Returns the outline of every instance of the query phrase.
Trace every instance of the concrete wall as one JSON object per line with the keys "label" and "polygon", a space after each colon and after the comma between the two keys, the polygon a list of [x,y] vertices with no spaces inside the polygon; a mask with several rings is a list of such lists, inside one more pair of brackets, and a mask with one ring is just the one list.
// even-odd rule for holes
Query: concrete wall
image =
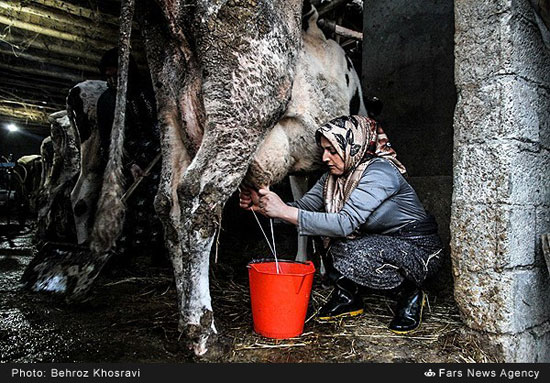
{"label": "concrete wall", "polygon": [[454,147],[454,185],[451,221],[451,246],[456,300],[467,324],[479,332],[486,348],[492,349],[502,361],[529,362],[550,362],[550,280],[541,252],[540,234],[550,230],[550,52],[544,44],[533,10],[528,0],[456,0],[455,5],[455,55],[456,67],[455,74],[458,96],[455,118]]}
{"label": "concrete wall", "polygon": [[[435,215],[440,228],[439,232],[445,244],[449,243],[450,235],[449,230],[452,181],[453,115],[456,99],[453,50],[454,42],[453,0],[401,0],[385,1],[365,0],[364,5],[362,82],[365,95],[371,97],[376,96],[385,104],[379,118],[399,158],[408,169],[412,184],[427,209]],[[448,254],[438,285],[452,287],[450,260]]]}

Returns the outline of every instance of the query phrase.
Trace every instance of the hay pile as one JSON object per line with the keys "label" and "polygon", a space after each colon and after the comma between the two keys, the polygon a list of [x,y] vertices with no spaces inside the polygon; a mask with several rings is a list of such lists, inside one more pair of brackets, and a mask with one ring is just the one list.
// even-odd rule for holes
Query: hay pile
{"label": "hay pile", "polygon": [[316,275],[304,331],[300,337],[283,340],[268,339],[254,333],[247,279],[226,278],[219,272],[211,277],[211,286],[218,327],[231,345],[231,351],[226,360],[230,362],[440,362],[489,362],[494,361],[481,350],[474,337],[468,333],[451,298],[438,302],[437,297],[431,297],[424,311],[424,321],[420,329],[409,335],[397,335],[387,330],[387,324],[392,320],[395,301],[390,297],[377,294],[369,294],[364,297],[365,313],[359,317],[343,319],[328,323],[319,323],[313,317],[330,295],[331,288],[323,286]]}

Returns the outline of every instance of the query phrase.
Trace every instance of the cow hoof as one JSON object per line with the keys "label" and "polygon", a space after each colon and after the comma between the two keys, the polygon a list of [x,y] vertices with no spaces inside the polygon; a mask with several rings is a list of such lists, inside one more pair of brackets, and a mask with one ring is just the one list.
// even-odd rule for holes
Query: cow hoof
{"label": "cow hoof", "polygon": [[211,336],[206,336],[201,338],[198,342],[194,342],[192,345],[192,348],[196,356],[202,356],[206,354],[208,350],[208,346],[207,344],[210,337]]}
{"label": "cow hoof", "polygon": [[187,344],[190,350],[192,350],[196,356],[201,356],[207,353],[217,333],[214,323],[213,314],[211,310],[203,310],[199,324],[182,324],[180,321],[180,328],[187,339]]}
{"label": "cow hoof", "polygon": [[[213,334],[208,337],[208,339],[202,348],[199,344],[194,345],[193,349],[195,356],[196,361],[207,362],[223,362],[225,357],[230,354],[231,350],[231,343],[228,339],[217,334]],[[197,353],[197,351],[202,352],[201,354]]]}

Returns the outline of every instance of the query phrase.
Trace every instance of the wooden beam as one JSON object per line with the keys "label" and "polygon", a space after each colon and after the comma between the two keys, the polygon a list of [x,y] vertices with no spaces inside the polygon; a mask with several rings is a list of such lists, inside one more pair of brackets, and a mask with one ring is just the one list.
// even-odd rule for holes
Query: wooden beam
{"label": "wooden beam", "polygon": [[[43,7],[11,0],[0,0],[0,14],[19,21],[79,36],[92,40],[101,41],[115,45],[117,41],[119,30],[118,18],[114,24],[109,24],[105,23],[100,14],[98,18],[93,20],[79,16],[80,17],[71,16],[61,12],[57,8],[50,11]],[[133,28],[137,33],[139,29],[139,25],[134,23]]]}
{"label": "wooden beam", "polygon": [[17,35],[12,29],[10,33],[3,37],[0,36],[0,40],[17,51],[23,51],[29,48],[37,49],[61,55],[80,58],[84,60],[95,62],[99,62],[103,53],[99,50],[95,50],[88,44],[77,43],[73,42],[69,43],[61,40],[38,34],[34,34],[31,36]]}
{"label": "wooden beam", "polygon": [[36,78],[31,78],[24,80],[20,78],[8,77],[2,76],[2,73],[0,73],[0,90],[4,87],[20,89],[25,90],[42,92],[42,93],[51,97],[55,97],[63,95],[65,98],[70,87],[66,83],[60,84],[56,86],[40,82],[40,79]]}
{"label": "wooden beam", "polygon": [[[46,55],[60,59],[65,59],[67,56],[77,58],[90,65],[97,65],[105,51],[98,48],[90,44],[66,41],[43,35],[30,32],[26,32],[16,28],[11,28],[8,34],[2,36],[0,33],[0,45],[5,45],[16,52],[22,52],[33,49],[38,51],[42,51],[41,55]],[[139,66],[146,67],[147,63],[143,46],[143,42],[135,38],[132,42],[132,55]]]}
{"label": "wooden beam", "polygon": [[48,116],[55,112],[60,110],[64,110],[63,108],[59,108],[42,113],[35,113],[29,110],[27,112],[23,109],[21,109],[21,112],[13,112],[12,109],[4,107],[3,105],[0,105],[0,118],[10,122],[17,123],[17,121],[23,121],[26,123],[31,122],[35,124],[46,125],[49,123]]}
{"label": "wooden beam", "polygon": [[80,82],[85,80],[85,76],[82,74],[75,74],[60,72],[52,72],[51,70],[34,68],[30,68],[25,66],[8,64],[0,62],[0,69],[10,70],[17,72],[24,73],[41,76],[45,76],[51,78],[62,79],[71,81],[75,83]]}
{"label": "wooden beam", "polygon": [[53,77],[47,77],[41,74],[36,75],[19,71],[14,70],[12,66],[5,68],[0,68],[0,78],[7,78],[19,80],[27,82],[31,84],[35,84],[38,86],[42,86],[44,85],[62,89],[63,88],[70,88],[75,82],[71,80],[57,78]]}
{"label": "wooden beam", "polygon": [[59,23],[59,22],[77,27],[81,27],[85,24],[90,24],[92,21],[94,25],[98,30],[103,30],[107,33],[111,33],[116,34],[118,30],[118,24],[105,23],[101,15],[94,19],[84,18],[79,15],[78,17],[68,15],[64,12],[62,13],[56,8],[50,10],[19,2],[0,0],[0,12],[3,10],[9,11],[12,16],[16,16],[22,14],[22,13],[35,16]]}
{"label": "wooden beam", "polygon": [[24,101],[37,102],[35,103],[41,102],[47,104],[49,102],[57,104],[63,104],[67,94],[59,90],[54,93],[46,92],[38,86],[33,89],[29,87],[15,86],[11,83],[3,83],[0,87],[0,99],[7,99]]}
{"label": "wooden beam", "polygon": [[69,57],[75,57],[94,62],[99,62],[101,58],[101,53],[96,53],[90,50],[85,50],[84,44],[81,45],[82,49],[78,50],[78,45],[72,45],[77,49],[73,49],[59,45],[49,44],[40,40],[40,35],[35,39],[24,39],[8,36],[3,40],[12,47],[15,51],[23,51],[29,48],[39,49],[47,52],[51,52],[62,55],[65,55]]}
{"label": "wooden beam", "polygon": [[90,22],[84,19],[80,26],[68,25],[58,21],[47,18],[40,17],[23,13],[11,11],[7,13],[0,12],[0,14],[13,22],[16,21],[25,24],[34,26],[35,28],[54,31],[60,33],[85,39],[89,41],[98,42],[105,44],[114,45],[110,42],[116,41],[116,32],[108,33],[94,25]]}
{"label": "wooden beam", "polygon": [[324,19],[319,19],[317,23],[321,29],[323,29],[333,33],[337,35],[361,41],[363,40],[363,34],[359,32],[343,27],[331,21]]}
{"label": "wooden beam", "polygon": [[113,48],[114,44],[91,39],[81,36],[66,32],[62,32],[51,28],[44,27],[26,22],[9,18],[2,15],[0,15],[0,24],[4,24],[8,27],[13,27],[57,38],[68,41],[76,42],[84,44],[90,44],[101,49],[106,50]]}
{"label": "wooden beam", "polygon": [[[43,53],[36,53],[40,55],[57,55],[61,60],[65,57],[80,59],[83,62],[93,65],[98,65],[104,52],[89,44],[69,42],[38,34],[26,33],[17,29],[12,29],[8,35],[3,37],[0,34],[0,45],[4,45],[17,53],[18,52],[24,52],[28,50],[43,51]],[[139,42],[133,41],[133,47],[132,54],[140,68],[146,69],[147,64],[144,51],[138,50],[140,46]]]}
{"label": "wooden beam", "polygon": [[33,108],[18,108],[11,106],[5,105],[0,102],[0,114],[6,116],[12,117],[25,120],[38,121],[47,121],[48,113],[42,110],[38,110]]}
{"label": "wooden beam", "polygon": [[65,60],[61,60],[38,54],[33,52],[32,54],[21,52],[14,52],[13,50],[5,49],[0,44],[0,54],[11,56],[18,58],[36,62],[49,64],[58,66],[64,68],[68,68],[84,72],[96,74],[94,75],[99,76],[99,71],[97,67],[78,63],[71,62],[72,57],[69,57]]}
{"label": "wooden beam", "polygon": [[[94,21],[100,18],[105,22],[114,25],[118,26],[119,22],[118,17],[108,14],[75,5],[64,1],[58,0],[33,0],[33,2],[39,4],[52,8],[58,9],[70,14],[77,16],[84,17]],[[120,4],[117,8],[120,9]]]}
{"label": "wooden beam", "polygon": [[[14,20],[0,15],[0,29],[2,24],[6,25],[3,35],[0,33],[0,39],[8,43],[13,43],[20,48],[27,46],[31,42],[37,41],[34,45],[38,48],[55,51],[73,56],[81,57],[93,60],[99,61],[103,53],[107,50],[116,47],[118,36],[113,34],[113,39],[108,41],[97,39],[92,36],[87,36],[60,31],[54,28],[50,28],[46,25],[38,25],[19,20]],[[132,53],[135,59],[140,63],[146,62],[144,51],[143,42],[137,37],[132,40]]]}
{"label": "wooden beam", "polygon": [[68,81],[83,81],[80,79],[95,78],[99,78],[99,74],[96,72],[86,72],[61,66],[51,63],[27,60],[28,59],[20,57],[18,58],[11,55],[7,55],[0,53],[0,69],[9,70],[13,72],[27,73],[37,75],[46,76],[49,78],[60,79]]}
{"label": "wooden beam", "polygon": [[0,99],[0,105],[7,107],[23,109],[28,109],[35,110],[41,112],[53,113],[55,111],[59,109],[53,106],[49,106],[41,104],[43,102],[39,101],[34,103],[32,102],[24,101],[10,100],[6,100]]}
{"label": "wooden beam", "polygon": [[0,102],[9,103],[18,103],[41,106],[55,109],[64,108],[66,103],[66,97],[62,97],[61,93],[55,96],[47,95],[41,92],[29,93],[29,90],[21,90],[24,88],[19,88],[11,90],[0,88]]}

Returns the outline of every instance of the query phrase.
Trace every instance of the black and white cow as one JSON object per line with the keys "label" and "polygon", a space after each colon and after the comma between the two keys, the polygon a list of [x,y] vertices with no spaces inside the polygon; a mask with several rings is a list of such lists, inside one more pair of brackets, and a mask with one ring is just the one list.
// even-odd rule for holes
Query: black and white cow
{"label": "black and white cow", "polygon": [[40,155],[36,154],[21,156],[16,162],[16,164],[13,170],[14,178],[16,180],[15,191],[15,195],[20,215],[22,218],[28,213],[34,213],[36,210],[36,200],[40,186],[42,170],[42,160]]}
{"label": "black and white cow", "polygon": [[40,152],[42,159],[42,171],[41,175],[40,188],[44,188],[46,184],[49,180],[51,176],[51,173],[53,166],[54,151],[51,136],[47,136],[42,142],[40,148]]}
{"label": "black and white cow", "polygon": [[68,241],[73,239],[74,233],[74,224],[69,197],[75,183],[80,167],[80,154],[76,131],[71,126],[65,110],[50,114],[49,119],[51,128],[50,137],[43,141],[41,151],[46,164],[43,169],[39,200],[37,204],[37,236],[40,241]]}
{"label": "black and white cow", "polygon": [[82,244],[88,241],[95,214],[95,210],[102,183],[104,167],[100,154],[100,139],[97,124],[97,101],[103,92],[107,89],[106,81],[87,80],[72,87],[67,97],[67,111],[70,123],[74,130],[78,132],[80,152],[80,164],[79,175],[75,186],[70,195],[75,224],[78,244]]}

